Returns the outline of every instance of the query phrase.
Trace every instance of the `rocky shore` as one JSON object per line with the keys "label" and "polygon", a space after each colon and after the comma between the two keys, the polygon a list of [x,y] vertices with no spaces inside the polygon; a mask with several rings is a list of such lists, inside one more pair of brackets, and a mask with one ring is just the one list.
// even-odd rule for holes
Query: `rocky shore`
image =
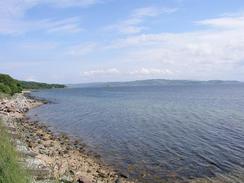
{"label": "rocky shore", "polygon": [[0,99],[0,117],[4,123],[15,145],[17,150],[21,156],[20,162],[27,170],[33,178],[33,182],[46,183],[57,182],[70,183],[74,182],[81,183],[132,183],[126,176],[107,167],[97,158],[91,155],[87,152],[84,144],[77,140],[74,140],[63,134],[55,134],[44,125],[37,121],[32,121],[25,116],[26,112],[35,107],[41,106],[44,102],[39,100],[34,99],[25,94],[19,94],[7,99]]}

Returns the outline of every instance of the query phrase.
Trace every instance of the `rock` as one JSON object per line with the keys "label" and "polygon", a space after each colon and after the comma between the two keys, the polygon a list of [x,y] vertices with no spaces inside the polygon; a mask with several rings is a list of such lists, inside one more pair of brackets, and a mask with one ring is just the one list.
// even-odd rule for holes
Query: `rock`
{"label": "rock", "polygon": [[77,182],[78,183],[85,183],[82,179],[78,179]]}
{"label": "rock", "polygon": [[31,142],[28,142],[28,147],[30,148],[34,148],[35,146],[35,144]]}
{"label": "rock", "polygon": [[49,153],[48,149],[42,148],[40,148],[39,151],[40,154],[49,155]]}
{"label": "rock", "polygon": [[70,183],[74,182],[74,180],[71,176],[65,175],[63,175],[60,179],[61,182],[66,183]]}
{"label": "rock", "polygon": [[115,181],[115,183],[122,183],[121,179],[119,178],[118,177]]}
{"label": "rock", "polygon": [[[33,106],[39,103],[31,100],[20,95],[13,99],[0,102],[0,113],[5,113],[3,115],[7,117],[6,123],[15,125],[9,129],[11,133],[16,132],[13,136],[17,136],[17,134],[21,134],[21,141],[23,141],[27,149],[21,150],[21,160],[28,158],[30,159],[28,164],[32,165],[25,168],[34,175],[37,175],[34,182],[43,183],[52,182],[51,178],[45,179],[48,172],[50,177],[61,177],[60,182],[67,183],[71,182],[86,183],[90,183],[94,182],[101,183],[130,183],[124,179],[128,177],[124,175],[119,175],[115,172],[108,169],[98,162],[93,158],[99,158],[99,155],[97,155],[92,152],[86,150],[86,145],[78,140],[73,140],[64,134],[58,135],[53,133],[47,126],[41,124],[37,121],[31,121],[24,116],[24,113],[28,111]],[[41,181],[36,181],[37,176],[43,180]],[[3,112],[5,111],[9,111],[9,113]]]}
{"label": "rock", "polygon": [[75,174],[73,170],[70,170],[69,172],[73,177]]}
{"label": "rock", "polygon": [[120,173],[119,176],[123,178],[127,178],[129,177],[124,174]]}
{"label": "rock", "polygon": [[100,172],[99,170],[98,175],[103,178],[107,177],[106,173],[102,172]]}
{"label": "rock", "polygon": [[33,176],[38,178],[39,179],[46,179],[50,177],[50,171],[47,169],[34,169],[30,168],[32,169],[27,169],[27,172],[31,174]]}

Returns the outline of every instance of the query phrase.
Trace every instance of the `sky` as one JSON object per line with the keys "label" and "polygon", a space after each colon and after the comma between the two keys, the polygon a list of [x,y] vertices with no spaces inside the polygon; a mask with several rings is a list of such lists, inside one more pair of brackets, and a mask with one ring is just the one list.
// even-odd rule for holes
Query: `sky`
{"label": "sky", "polygon": [[32,81],[38,81],[52,83],[79,83],[113,81],[124,81],[159,78],[168,79],[211,80],[235,80],[244,81],[244,0],[238,0],[105,0],[0,0],[0,73],[6,73],[18,79]]}

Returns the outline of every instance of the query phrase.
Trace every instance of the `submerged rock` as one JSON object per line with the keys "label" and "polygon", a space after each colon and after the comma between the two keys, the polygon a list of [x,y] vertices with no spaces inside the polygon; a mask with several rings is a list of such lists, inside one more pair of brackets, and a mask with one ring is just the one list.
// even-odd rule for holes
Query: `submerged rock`
{"label": "submerged rock", "polygon": [[36,121],[31,121],[23,115],[33,107],[40,105],[40,102],[29,99],[20,94],[11,99],[6,99],[0,102],[0,114],[4,119],[4,123],[9,127],[9,131],[13,138],[13,141],[16,141],[16,146],[23,158],[21,162],[26,169],[31,173],[34,179],[32,183],[52,183],[54,177],[63,182],[78,182],[90,183],[94,182],[105,183],[115,183],[116,181],[120,183],[129,183],[126,176],[122,176],[102,164],[98,160],[100,156],[86,150],[86,145],[78,140],[72,140],[65,134],[56,135],[46,126]]}

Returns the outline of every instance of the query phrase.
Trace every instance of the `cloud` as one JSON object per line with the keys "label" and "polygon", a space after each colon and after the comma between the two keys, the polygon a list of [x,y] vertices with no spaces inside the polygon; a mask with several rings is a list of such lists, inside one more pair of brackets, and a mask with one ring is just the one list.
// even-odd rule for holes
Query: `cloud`
{"label": "cloud", "polygon": [[38,82],[36,78],[33,76],[31,75],[24,78],[25,81],[29,81]]}
{"label": "cloud", "polygon": [[134,10],[132,13],[131,17],[136,18],[150,17],[154,17],[159,15],[163,13],[168,14],[169,14],[173,13],[178,10],[176,8],[172,8],[158,7],[151,6],[149,7],[139,8]]}
{"label": "cloud", "polygon": [[43,0],[38,0],[41,1],[44,3],[46,2],[47,4],[51,4],[57,7],[61,7],[65,8],[70,7],[74,7],[75,5],[75,7],[79,6],[81,7],[85,7],[99,3],[103,2],[100,0],[45,0],[47,1]]}
{"label": "cloud", "polygon": [[[18,47],[25,50],[34,51],[40,51],[38,52],[43,51],[52,50],[58,47],[57,43],[53,42],[47,42],[49,41],[42,42],[38,42],[31,41],[27,42],[22,42],[18,44],[14,44]],[[14,45],[13,46],[14,48]]]}
{"label": "cloud", "polygon": [[141,68],[141,69],[130,72],[129,73],[129,74],[134,75],[159,75],[157,76],[164,75],[171,75],[172,73],[173,72],[168,69],[163,69],[147,68]]}
{"label": "cloud", "polygon": [[80,44],[73,46],[72,45],[69,49],[68,47],[68,51],[67,54],[69,55],[76,56],[85,55],[90,53],[94,51],[98,48],[98,45],[95,43],[84,43],[86,44],[82,43],[84,44]]}
{"label": "cloud", "polygon": [[[188,79],[244,79],[244,13],[225,14],[219,17],[193,21],[192,24],[200,29],[194,31],[171,33],[164,32],[152,34],[146,34],[142,32],[147,29],[146,23],[150,20],[165,13],[169,14],[178,10],[151,6],[133,10],[127,19],[107,27],[114,35],[107,37],[102,37],[100,33],[92,38],[101,42],[88,41],[92,37],[84,37],[88,42],[76,44],[82,38],[77,36],[73,46],[69,45],[68,38],[59,44],[55,43],[46,44],[30,43],[23,45],[23,49],[32,51],[27,53],[16,47],[15,53],[25,57],[40,59],[40,55],[49,56],[48,60],[57,59],[55,63],[59,64],[61,59],[66,60],[70,59],[77,74],[80,75],[79,62],[86,55],[87,64],[85,64],[87,70],[82,73],[83,78],[102,78],[107,75],[109,79],[125,78],[148,77],[164,77]],[[100,2],[94,1],[42,0],[10,0],[8,1],[0,1],[0,34],[7,34],[16,35],[38,31],[48,35],[48,37],[53,34],[68,33],[74,34],[83,31],[80,17],[71,17],[60,19],[51,18],[34,20],[27,19],[27,12],[34,7],[45,4],[56,8],[85,7]],[[14,47],[3,45],[3,56],[2,60],[11,60],[17,59],[10,54],[4,53],[4,50],[8,50],[11,54]],[[105,68],[95,69],[97,63]],[[5,69],[13,70],[12,66]],[[117,32],[123,33],[118,37]],[[68,62],[62,62],[63,66]],[[59,50],[58,55],[55,51]],[[22,65],[21,61],[17,62]],[[29,67],[28,63],[25,67]],[[36,53],[39,53],[38,58]]]}
{"label": "cloud", "polygon": [[37,4],[37,1],[31,0],[30,1],[24,0],[4,0],[0,1],[0,18],[2,19],[19,18],[23,17],[26,11],[34,6],[38,5]]}
{"label": "cloud", "polygon": [[139,33],[146,29],[147,29],[147,27],[142,25],[146,18],[149,18],[156,17],[164,13],[165,14],[169,14],[173,13],[178,10],[176,8],[172,8],[158,7],[151,6],[149,7],[140,8],[133,10],[133,11],[129,17],[125,20],[112,25],[106,27],[105,30],[113,31],[115,30],[120,33],[125,34],[132,34]]}
{"label": "cloud", "polygon": [[[207,29],[195,31],[180,33],[141,34],[128,36],[124,38],[117,39],[107,46],[107,49],[123,50],[122,60],[126,60],[131,63],[133,62],[139,65],[149,65],[152,67],[157,66],[156,68],[160,67],[169,69],[172,72],[171,77],[178,78],[213,79],[222,79],[226,78],[235,79],[230,77],[236,77],[239,73],[239,75],[244,72],[244,26],[242,21],[243,17],[227,17],[214,18],[212,19],[198,21],[201,25],[205,25]],[[146,74],[151,72],[147,69],[142,69],[135,72],[135,74],[143,73]]]}
{"label": "cloud", "polygon": [[111,68],[109,69],[102,69],[94,70],[86,71],[81,74],[84,76],[88,76],[103,75],[111,75],[118,74],[121,72],[117,69],[115,68]]}
{"label": "cloud", "polygon": [[164,69],[148,68],[142,68],[137,70],[129,71],[124,71],[122,72],[120,71],[116,68],[112,68],[108,69],[102,69],[86,71],[81,74],[84,76],[101,76],[116,75],[120,74],[125,75],[142,76],[162,76],[171,75],[172,73],[173,72],[168,69]]}
{"label": "cloud", "polygon": [[28,10],[35,7],[39,5],[47,5],[61,8],[78,7],[85,7],[99,3],[103,2],[100,0],[1,0],[0,3],[0,17],[3,18],[19,18],[23,17]]}
{"label": "cloud", "polygon": [[38,30],[44,31],[50,33],[64,32],[67,33],[76,33],[82,31],[83,29],[80,24],[80,20],[76,17],[67,18],[59,20],[60,19],[50,19],[34,20],[36,21],[26,19],[26,15],[29,10],[39,5],[45,5],[60,8],[81,7],[85,7],[99,3],[103,2],[100,0],[4,0],[0,2],[0,34],[16,35],[25,33]]}
{"label": "cloud", "polygon": [[70,17],[72,18],[61,19],[63,20],[50,19],[46,19],[34,21],[10,20],[2,20],[0,17],[0,34],[16,35],[23,34],[28,32],[37,31],[42,31],[48,33],[77,33],[84,30],[85,29],[81,28],[80,21],[78,17]]}
{"label": "cloud", "polygon": [[239,16],[237,17],[223,17],[212,19],[210,19],[202,20],[195,23],[202,25],[209,26],[216,28],[228,28],[233,29],[240,28],[244,28],[244,16]]}
{"label": "cloud", "polygon": [[40,24],[39,28],[37,25],[37,28],[42,29],[46,29],[48,33],[57,33],[61,32],[70,33],[75,33],[79,32],[83,30],[80,25],[80,19],[77,17],[70,17],[72,18],[68,18],[61,20],[51,20],[49,19],[39,22]]}

